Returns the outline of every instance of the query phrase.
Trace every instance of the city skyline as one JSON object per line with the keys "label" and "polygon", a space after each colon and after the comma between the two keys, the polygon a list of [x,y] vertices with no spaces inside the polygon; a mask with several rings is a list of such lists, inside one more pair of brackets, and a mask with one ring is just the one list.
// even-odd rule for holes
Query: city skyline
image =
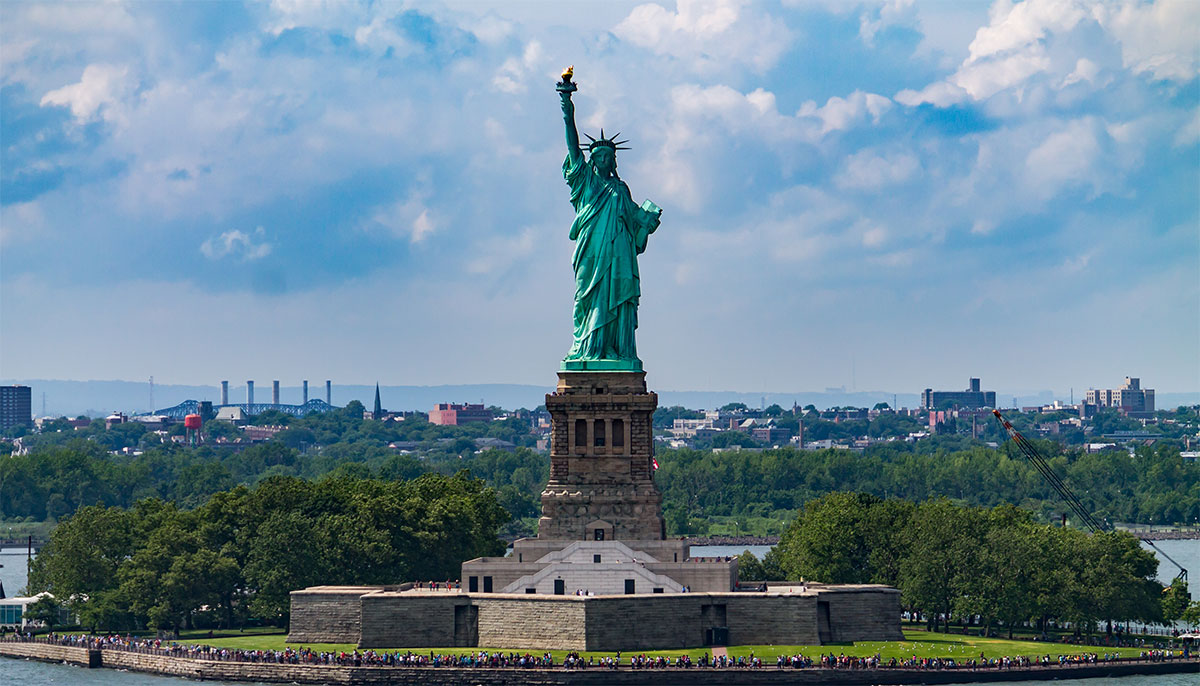
{"label": "city skyline", "polygon": [[1019,3],[785,3],[778,7],[734,2],[582,4],[566,15],[541,5],[392,4],[0,4],[3,70],[0,113],[5,123],[0,215],[0,378],[157,380],[167,384],[212,384],[221,379],[343,379],[363,384],[549,384],[571,341],[570,210],[560,169],[564,150],[554,82],[563,66],[575,65],[580,131],[621,131],[631,146],[617,161],[634,192],[664,208],[663,223],[642,260],[640,355],[655,386],[681,390],[956,389],[974,376],[996,390],[1113,388],[1128,374],[1163,393],[1200,391],[1200,121],[1195,43],[1200,5],[1187,3]]}

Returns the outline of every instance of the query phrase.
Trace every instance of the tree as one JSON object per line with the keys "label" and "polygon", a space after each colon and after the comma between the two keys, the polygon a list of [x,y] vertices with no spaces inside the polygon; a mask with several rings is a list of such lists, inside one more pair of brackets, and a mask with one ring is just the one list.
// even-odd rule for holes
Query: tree
{"label": "tree", "polygon": [[51,595],[45,595],[27,607],[23,614],[25,619],[42,623],[48,631],[53,631],[54,626],[59,625],[62,609],[60,603]]}
{"label": "tree", "polygon": [[1153,553],[1142,548],[1138,539],[1127,532],[1112,531],[1095,533],[1089,536],[1085,554],[1089,562],[1083,581],[1094,599],[1097,619],[1107,620],[1106,632],[1111,633],[1113,621],[1138,620],[1148,623],[1156,623],[1162,620],[1161,585],[1153,579],[1159,563]]}
{"label": "tree", "polygon": [[133,552],[133,515],[124,509],[91,506],[82,508],[71,517],[60,522],[52,532],[50,540],[34,560],[29,581],[29,591],[33,593],[46,591],[61,599],[89,626],[112,626],[118,615],[111,603],[118,584],[117,570]]}
{"label": "tree", "polygon": [[1164,590],[1161,600],[1162,608],[1162,615],[1164,622],[1171,623],[1184,618],[1185,613],[1189,610],[1190,598],[1187,580],[1177,579]]}
{"label": "tree", "polygon": [[767,581],[766,573],[763,564],[751,551],[747,550],[738,556],[738,579],[744,581]]}
{"label": "tree", "polygon": [[763,410],[763,414],[768,417],[776,417],[781,416],[784,412],[783,408],[777,404],[773,404],[768,406]]}
{"label": "tree", "polygon": [[909,553],[902,559],[900,567],[900,587],[903,602],[910,607],[924,612],[931,629],[936,631],[940,621],[944,619],[948,628],[961,583],[961,578],[969,563],[973,541],[967,540],[962,534],[972,532],[972,518],[964,508],[959,508],[945,498],[920,504],[913,516],[907,531]]}
{"label": "tree", "polygon": [[1194,627],[1200,624],[1200,601],[1192,601],[1182,615],[1181,619],[1186,622],[1189,626]]}
{"label": "tree", "polygon": [[909,504],[898,501],[887,501],[864,493],[834,493],[807,503],[803,513],[795,519],[781,538],[779,546],[781,564],[789,579],[807,578],[826,583],[896,583],[900,561],[904,556],[903,533],[914,508]]}
{"label": "tree", "polygon": [[887,402],[880,402],[876,403],[873,409],[877,411],[889,410],[891,408]]}
{"label": "tree", "polygon": [[731,402],[719,408],[719,411],[724,412],[730,412],[745,411],[749,409],[744,403],[736,402]]}

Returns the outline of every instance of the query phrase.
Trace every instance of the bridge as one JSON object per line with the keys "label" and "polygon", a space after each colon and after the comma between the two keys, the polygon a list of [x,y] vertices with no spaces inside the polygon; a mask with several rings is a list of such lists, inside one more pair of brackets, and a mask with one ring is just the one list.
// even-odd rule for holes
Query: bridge
{"label": "bridge", "polygon": [[[238,407],[247,415],[255,415],[272,410],[293,416],[302,417],[312,412],[323,413],[340,408],[331,405],[320,399],[311,399],[302,405],[267,403],[244,403],[224,405],[213,405],[212,409],[214,413],[225,407]],[[201,401],[193,400],[187,400],[172,407],[139,414],[138,416],[165,416],[181,422],[188,414],[200,414]]]}

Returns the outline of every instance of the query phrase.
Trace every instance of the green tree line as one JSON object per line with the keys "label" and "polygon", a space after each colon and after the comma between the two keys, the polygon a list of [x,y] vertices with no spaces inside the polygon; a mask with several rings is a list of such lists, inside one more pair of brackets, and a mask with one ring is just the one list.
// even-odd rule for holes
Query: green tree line
{"label": "green tree line", "polygon": [[248,620],[287,624],[290,591],[312,585],[385,584],[414,579],[457,579],[462,561],[479,556],[503,554],[504,545],[497,537],[498,528],[509,519],[492,489],[462,473],[451,476],[428,474],[407,482],[341,477],[313,481],[279,476],[268,478],[251,490],[243,486],[218,493],[198,509],[185,510],[160,499],[143,499],[130,508],[86,506],[60,523],[34,561],[29,581],[29,592],[49,591],[93,630],[180,629],[198,625],[234,627]]}
{"label": "green tree line", "polygon": [[[841,489],[918,502],[941,495],[972,505],[991,507],[1008,503],[1028,509],[1047,521],[1064,512],[1061,498],[1020,453],[1008,445],[993,450],[963,437],[935,437],[913,443],[898,442],[879,444],[861,453],[845,450],[807,451],[785,448],[757,451],[714,452],[686,449],[659,451],[656,481],[664,495],[664,510],[671,532],[688,533],[695,521],[715,516],[764,517],[787,520],[810,500]],[[1046,440],[1037,440],[1038,449],[1096,517],[1114,522],[1193,523],[1200,519],[1200,464],[1184,461],[1177,446],[1168,442],[1138,448],[1133,457],[1123,450],[1087,453]]]}
{"label": "green tree line", "polygon": [[1159,563],[1152,553],[1142,548],[1137,538],[1124,532],[1086,533],[1077,529],[1036,523],[1027,511],[1006,504],[991,508],[960,506],[942,497],[918,504],[896,498],[885,499],[867,494],[838,492],[808,502],[764,563],[746,558],[742,576],[816,580],[825,583],[878,583],[900,588],[905,608],[925,618],[931,628],[976,619],[985,631],[1000,627],[1009,633],[1027,626],[1046,632],[1051,625],[1069,624],[1080,632],[1111,631],[1115,622],[1134,621],[1157,623],[1176,620],[1200,611],[1200,607],[1188,607],[1186,582],[1178,581],[1167,590],[1154,578]]}

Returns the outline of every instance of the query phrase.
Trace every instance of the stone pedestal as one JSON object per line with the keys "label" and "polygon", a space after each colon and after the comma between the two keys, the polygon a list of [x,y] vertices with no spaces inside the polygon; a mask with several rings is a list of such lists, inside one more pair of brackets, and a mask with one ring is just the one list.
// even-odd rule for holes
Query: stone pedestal
{"label": "stone pedestal", "polygon": [[546,395],[546,407],[553,419],[550,479],[542,495],[543,515],[539,522],[538,539],[587,540],[664,540],[665,528],[661,512],[661,495],[653,483],[653,414],[657,406],[657,394],[646,392],[645,372],[560,371],[557,392]]}

